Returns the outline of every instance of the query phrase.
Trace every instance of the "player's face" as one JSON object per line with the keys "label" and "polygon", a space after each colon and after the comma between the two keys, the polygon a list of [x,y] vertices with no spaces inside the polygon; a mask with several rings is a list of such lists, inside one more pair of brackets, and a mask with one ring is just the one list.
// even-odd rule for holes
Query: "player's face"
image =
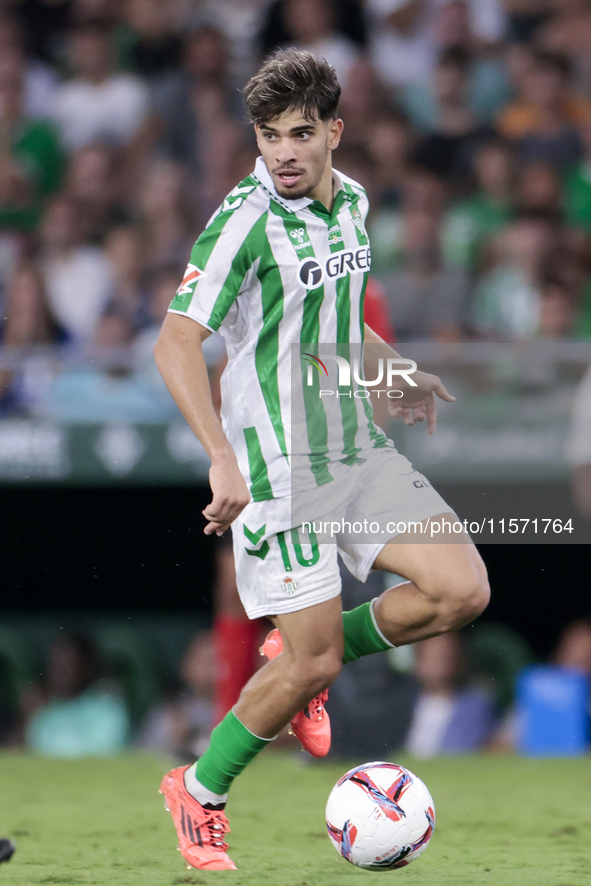
{"label": "player's face", "polygon": [[299,111],[292,111],[255,128],[258,146],[279,195],[285,199],[297,199],[308,196],[315,199],[315,192],[325,179],[331,179],[331,152],[338,146],[343,126],[341,119],[326,122],[318,120],[310,121],[304,118]]}

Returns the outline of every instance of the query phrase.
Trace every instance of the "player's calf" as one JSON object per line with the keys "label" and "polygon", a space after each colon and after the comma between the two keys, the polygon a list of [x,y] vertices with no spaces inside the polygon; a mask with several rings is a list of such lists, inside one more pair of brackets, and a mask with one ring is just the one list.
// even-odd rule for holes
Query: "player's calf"
{"label": "player's calf", "polygon": [[[325,706],[328,698],[328,689],[324,688],[321,692],[314,695],[291,719],[291,731],[299,740],[303,749],[316,757],[324,757],[330,749],[331,739],[330,720]],[[274,659],[283,652],[283,640],[279,629],[274,629],[268,635],[259,652],[270,660]],[[341,663],[337,662],[335,670],[340,669]],[[335,678],[332,672],[328,678]]]}
{"label": "player's calf", "polygon": [[471,545],[448,545],[444,551],[440,546],[415,545],[413,551],[414,561],[405,571],[411,580],[396,586],[383,593],[376,601],[374,609],[377,624],[384,637],[394,645],[404,645],[461,627],[479,616],[487,606],[490,598],[490,590],[485,567],[475,547]]}
{"label": "player's calf", "polygon": [[427,590],[427,595],[436,600],[438,625],[440,632],[443,632],[460,628],[474,620],[484,611],[490,599],[490,589],[486,575],[467,571],[460,575],[442,578],[436,588]]}

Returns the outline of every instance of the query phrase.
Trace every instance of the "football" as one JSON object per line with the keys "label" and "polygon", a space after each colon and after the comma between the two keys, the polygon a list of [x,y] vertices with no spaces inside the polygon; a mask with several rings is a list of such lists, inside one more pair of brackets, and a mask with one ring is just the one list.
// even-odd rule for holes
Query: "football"
{"label": "football", "polygon": [[370,870],[389,870],[406,866],[426,849],[435,828],[435,812],[433,800],[425,784],[413,773],[401,766],[386,762],[370,762],[354,768],[343,775],[331,791],[326,805],[326,823],[329,837],[337,852],[353,865]]}

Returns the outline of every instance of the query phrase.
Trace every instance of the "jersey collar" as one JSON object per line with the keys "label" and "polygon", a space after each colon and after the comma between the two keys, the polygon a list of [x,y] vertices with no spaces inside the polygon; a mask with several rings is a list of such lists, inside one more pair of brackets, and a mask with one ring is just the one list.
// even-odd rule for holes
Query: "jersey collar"
{"label": "jersey collar", "polygon": [[[262,157],[258,157],[255,165],[255,169],[252,175],[270,194],[273,199],[286,210],[292,212],[297,212],[309,207],[316,202],[311,199],[306,197],[292,200],[286,200],[281,197],[276,190],[273,180]],[[333,169],[333,178],[335,185],[335,198],[338,192],[345,191],[342,180],[337,171]]]}

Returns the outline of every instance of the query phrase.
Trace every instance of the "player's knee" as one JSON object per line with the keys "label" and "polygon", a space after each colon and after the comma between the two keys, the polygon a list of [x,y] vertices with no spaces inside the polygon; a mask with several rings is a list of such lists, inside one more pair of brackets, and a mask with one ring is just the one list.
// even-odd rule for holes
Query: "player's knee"
{"label": "player's knee", "polygon": [[330,650],[322,654],[308,659],[302,669],[302,675],[306,683],[306,688],[310,692],[312,697],[331,685],[337,678],[342,668],[342,656],[335,650]]}

